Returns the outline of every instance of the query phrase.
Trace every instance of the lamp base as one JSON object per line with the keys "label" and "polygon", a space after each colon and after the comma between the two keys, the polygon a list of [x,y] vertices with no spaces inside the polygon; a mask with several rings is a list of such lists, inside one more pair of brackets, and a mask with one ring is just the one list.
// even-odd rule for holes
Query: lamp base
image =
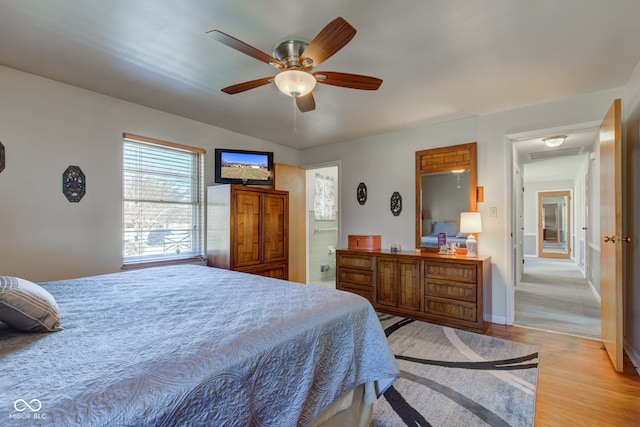
{"label": "lamp base", "polygon": [[476,253],[477,247],[477,242],[474,237],[473,234],[469,234],[469,235],[466,241],[467,253],[467,257],[471,258],[472,257],[476,257],[477,255],[477,251]]}

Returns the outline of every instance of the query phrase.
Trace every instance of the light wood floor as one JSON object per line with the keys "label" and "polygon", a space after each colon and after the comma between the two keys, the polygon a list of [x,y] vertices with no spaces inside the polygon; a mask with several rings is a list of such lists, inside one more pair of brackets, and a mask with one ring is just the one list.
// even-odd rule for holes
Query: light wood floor
{"label": "light wood floor", "polygon": [[520,327],[492,324],[485,334],[497,337],[540,347],[538,378],[536,396],[535,425],[547,427],[560,426],[640,426],[640,377],[625,354],[625,365],[623,373],[617,373],[613,368],[606,352],[602,350],[600,341],[586,339]]}

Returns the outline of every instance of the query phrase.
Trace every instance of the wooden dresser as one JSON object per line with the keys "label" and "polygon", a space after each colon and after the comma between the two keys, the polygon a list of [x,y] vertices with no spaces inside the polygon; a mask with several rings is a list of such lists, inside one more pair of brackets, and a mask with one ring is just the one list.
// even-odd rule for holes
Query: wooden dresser
{"label": "wooden dresser", "polygon": [[487,328],[491,314],[491,257],[482,257],[468,258],[464,255],[446,255],[406,252],[393,253],[385,250],[350,250],[336,251],[337,277],[337,289],[355,293],[368,299],[377,311],[472,331],[482,332]]}
{"label": "wooden dresser", "polygon": [[288,280],[288,192],[262,188],[237,185],[220,185],[208,188],[207,213],[207,259],[210,266],[228,269]]}

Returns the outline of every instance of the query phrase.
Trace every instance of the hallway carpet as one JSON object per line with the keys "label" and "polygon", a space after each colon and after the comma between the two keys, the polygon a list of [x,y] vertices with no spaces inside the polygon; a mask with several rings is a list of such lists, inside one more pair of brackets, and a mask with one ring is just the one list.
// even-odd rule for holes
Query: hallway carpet
{"label": "hallway carpet", "polygon": [[582,277],[578,267],[571,261],[534,258],[526,258],[522,282],[517,285],[515,296],[515,325],[568,334],[587,338],[600,339],[600,303],[592,291],[586,279]]}

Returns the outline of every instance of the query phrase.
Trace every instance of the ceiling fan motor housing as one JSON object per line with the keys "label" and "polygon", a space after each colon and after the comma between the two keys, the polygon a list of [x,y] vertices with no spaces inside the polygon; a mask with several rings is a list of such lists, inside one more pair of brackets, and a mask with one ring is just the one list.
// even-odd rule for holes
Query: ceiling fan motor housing
{"label": "ceiling fan motor housing", "polygon": [[310,42],[306,40],[300,39],[288,38],[277,43],[273,51],[273,57],[274,57],[284,64],[284,69],[300,69],[310,66],[305,64],[300,64],[300,58]]}

